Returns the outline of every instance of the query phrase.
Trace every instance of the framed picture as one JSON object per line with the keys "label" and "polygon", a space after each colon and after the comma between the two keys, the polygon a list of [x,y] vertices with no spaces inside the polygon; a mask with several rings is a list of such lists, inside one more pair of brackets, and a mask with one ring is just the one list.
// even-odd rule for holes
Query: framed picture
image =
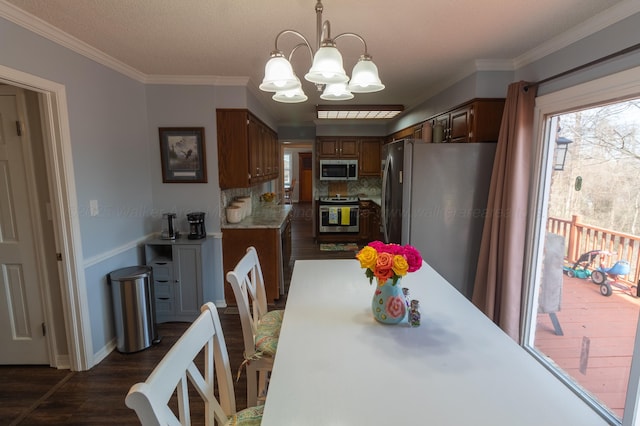
{"label": "framed picture", "polygon": [[168,128],[159,128],[160,148],[162,168],[163,183],[207,183],[206,157],[204,133],[204,128],[200,127]]}

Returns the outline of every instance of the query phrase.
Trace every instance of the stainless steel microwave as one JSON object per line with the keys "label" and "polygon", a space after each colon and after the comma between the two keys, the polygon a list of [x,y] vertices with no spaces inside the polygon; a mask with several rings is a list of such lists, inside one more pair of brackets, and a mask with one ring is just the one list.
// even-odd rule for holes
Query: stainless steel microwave
{"label": "stainless steel microwave", "polygon": [[358,159],[320,159],[320,181],[349,181],[358,179]]}

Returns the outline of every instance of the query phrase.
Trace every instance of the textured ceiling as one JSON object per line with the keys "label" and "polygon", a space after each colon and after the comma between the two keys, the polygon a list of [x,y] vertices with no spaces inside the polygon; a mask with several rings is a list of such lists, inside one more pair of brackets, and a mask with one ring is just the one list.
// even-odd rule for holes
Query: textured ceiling
{"label": "textured ceiling", "polygon": [[[358,33],[364,38],[386,88],[383,92],[357,95],[350,103],[371,104],[375,103],[402,104],[409,108],[472,71],[477,60],[512,63],[568,31],[588,35],[589,29],[614,9],[596,16],[614,6],[618,8],[638,0],[454,0],[386,0],[350,1],[324,0],[324,20],[330,20],[332,35],[348,32]],[[0,0],[12,4],[89,45],[147,77],[172,76],[247,77],[250,85],[257,87],[262,80],[264,65],[275,45],[275,37],[282,29],[297,29],[315,45],[315,0],[271,0],[265,1],[231,0]],[[330,103],[320,100],[311,83],[304,82],[303,87],[310,99],[304,104],[284,105],[270,101],[271,94],[264,94],[265,103],[280,123],[302,123],[313,119],[314,105]],[[338,41],[348,75],[362,51],[362,45],[355,38],[343,38]],[[300,48],[293,57],[294,69],[301,79],[311,62],[308,54]],[[287,53],[299,41],[292,36],[284,36],[279,47]]]}

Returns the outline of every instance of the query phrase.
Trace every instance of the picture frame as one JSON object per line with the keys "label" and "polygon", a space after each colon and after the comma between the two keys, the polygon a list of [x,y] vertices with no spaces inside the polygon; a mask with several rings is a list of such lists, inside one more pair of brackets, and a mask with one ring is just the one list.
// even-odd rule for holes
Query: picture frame
{"label": "picture frame", "polygon": [[207,183],[206,155],[204,127],[160,127],[159,134],[163,183]]}

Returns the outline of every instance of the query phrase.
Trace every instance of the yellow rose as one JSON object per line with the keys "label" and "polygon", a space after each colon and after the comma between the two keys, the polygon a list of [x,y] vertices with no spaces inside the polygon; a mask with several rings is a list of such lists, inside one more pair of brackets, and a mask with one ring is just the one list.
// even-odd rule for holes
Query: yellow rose
{"label": "yellow rose", "polygon": [[377,252],[373,247],[366,246],[360,250],[356,257],[360,262],[361,268],[375,269],[376,264],[377,260]]}
{"label": "yellow rose", "polygon": [[393,264],[392,268],[395,274],[399,276],[403,276],[407,273],[409,266],[405,258],[401,255],[395,255],[393,258]]}

